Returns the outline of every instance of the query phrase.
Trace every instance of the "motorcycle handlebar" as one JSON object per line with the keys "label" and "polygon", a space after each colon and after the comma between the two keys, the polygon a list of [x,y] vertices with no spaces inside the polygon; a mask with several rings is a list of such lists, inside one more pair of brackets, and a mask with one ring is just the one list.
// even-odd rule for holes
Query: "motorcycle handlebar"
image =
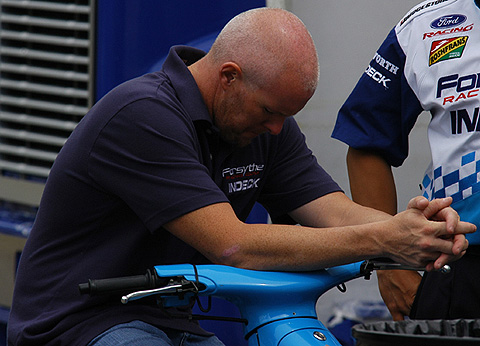
{"label": "motorcycle handlebar", "polygon": [[[145,275],[139,275],[115,278],[99,279],[95,280],[91,279],[86,283],[82,283],[78,285],[81,294],[86,294],[93,295],[105,293],[110,294],[115,292],[119,293],[127,291],[137,291],[157,289],[166,286],[171,278],[160,277],[149,270]],[[424,270],[424,268],[414,268],[399,264],[387,259],[380,259],[368,260],[363,262],[360,267],[360,271],[358,274],[368,279],[373,271],[382,270],[402,269],[417,270]],[[450,272],[450,268],[447,264],[439,271],[446,274]]]}
{"label": "motorcycle handlebar", "polygon": [[160,286],[159,279],[148,270],[145,275],[140,275],[124,277],[92,280],[91,278],[87,283],[82,283],[78,286],[81,294],[87,294],[94,295],[96,294],[118,292],[128,290],[140,290],[156,288]]}

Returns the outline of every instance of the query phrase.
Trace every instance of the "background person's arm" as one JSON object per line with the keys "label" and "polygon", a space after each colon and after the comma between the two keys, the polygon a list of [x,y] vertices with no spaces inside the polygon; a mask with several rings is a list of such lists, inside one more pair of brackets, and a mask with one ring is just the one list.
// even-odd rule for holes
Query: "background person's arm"
{"label": "background person's arm", "polygon": [[[396,214],[397,210],[397,199],[396,188],[391,166],[380,156],[370,152],[362,150],[358,150],[350,147],[347,154],[347,163],[352,199],[359,204],[381,210],[392,215]],[[403,320],[404,316],[408,316],[421,280],[421,275],[414,271],[408,271],[395,270],[391,271],[378,271],[377,274],[380,293],[394,320]]]}

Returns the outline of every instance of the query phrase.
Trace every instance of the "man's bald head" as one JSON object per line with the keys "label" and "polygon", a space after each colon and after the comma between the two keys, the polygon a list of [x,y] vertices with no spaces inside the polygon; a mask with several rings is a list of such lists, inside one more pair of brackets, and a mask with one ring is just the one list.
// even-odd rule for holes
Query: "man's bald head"
{"label": "man's bald head", "polygon": [[264,88],[276,82],[287,73],[294,76],[297,82],[308,91],[313,92],[317,86],[318,76],[318,59],[314,43],[310,34],[301,20],[293,14],[282,9],[266,8],[260,8],[243,12],[232,19],[221,32],[214,43],[207,57],[212,63],[221,65],[226,62],[234,62],[240,66],[245,82],[257,88]]}

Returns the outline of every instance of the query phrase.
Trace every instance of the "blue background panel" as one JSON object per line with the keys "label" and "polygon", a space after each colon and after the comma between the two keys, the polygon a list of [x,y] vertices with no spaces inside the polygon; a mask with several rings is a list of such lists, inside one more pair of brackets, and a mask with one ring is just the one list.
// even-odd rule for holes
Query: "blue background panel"
{"label": "blue background panel", "polygon": [[[266,1],[252,0],[212,0],[208,1],[186,0],[179,1],[141,0],[124,0],[120,1],[98,0],[96,18],[95,77],[95,100],[99,99],[117,85],[127,80],[161,68],[163,62],[171,46],[185,44],[207,51],[218,33],[229,20],[239,13],[252,8],[262,7],[266,6]],[[228,346],[242,346],[247,344],[243,337],[243,325],[238,323],[207,321],[199,322],[204,328],[213,332]],[[228,302],[216,299],[209,315],[218,316],[239,317],[238,309]],[[267,212],[257,204],[247,221],[253,223],[267,221]],[[193,313],[201,313],[196,307]]]}
{"label": "blue background panel", "polygon": [[122,82],[150,71],[157,61],[167,55],[169,48],[174,45],[183,44],[197,40],[202,37],[218,33],[229,20],[237,14],[248,9],[265,6],[265,1],[253,0],[219,0],[201,1],[193,0],[171,1],[147,0],[126,0],[120,1],[98,0],[96,18],[96,91],[95,95],[97,100],[114,87]]}

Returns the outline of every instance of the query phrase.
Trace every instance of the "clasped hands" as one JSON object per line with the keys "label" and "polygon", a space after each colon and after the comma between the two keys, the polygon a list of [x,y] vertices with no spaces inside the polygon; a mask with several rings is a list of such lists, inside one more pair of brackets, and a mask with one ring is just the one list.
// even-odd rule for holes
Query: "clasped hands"
{"label": "clasped hands", "polygon": [[408,262],[407,256],[415,256],[425,268],[427,271],[438,270],[448,263],[460,259],[465,253],[469,243],[464,234],[472,233],[476,231],[476,226],[467,222],[461,221],[457,212],[451,207],[452,197],[437,199],[430,201],[423,197],[416,197],[409,201],[406,211],[407,215],[412,213],[415,214],[423,214],[424,218],[415,218],[415,215],[410,220],[414,219],[420,221],[426,219],[426,223],[421,227],[415,222],[405,222],[406,227],[415,226],[416,230],[412,228],[411,232],[413,241],[417,242],[418,253],[398,254],[403,260]]}

